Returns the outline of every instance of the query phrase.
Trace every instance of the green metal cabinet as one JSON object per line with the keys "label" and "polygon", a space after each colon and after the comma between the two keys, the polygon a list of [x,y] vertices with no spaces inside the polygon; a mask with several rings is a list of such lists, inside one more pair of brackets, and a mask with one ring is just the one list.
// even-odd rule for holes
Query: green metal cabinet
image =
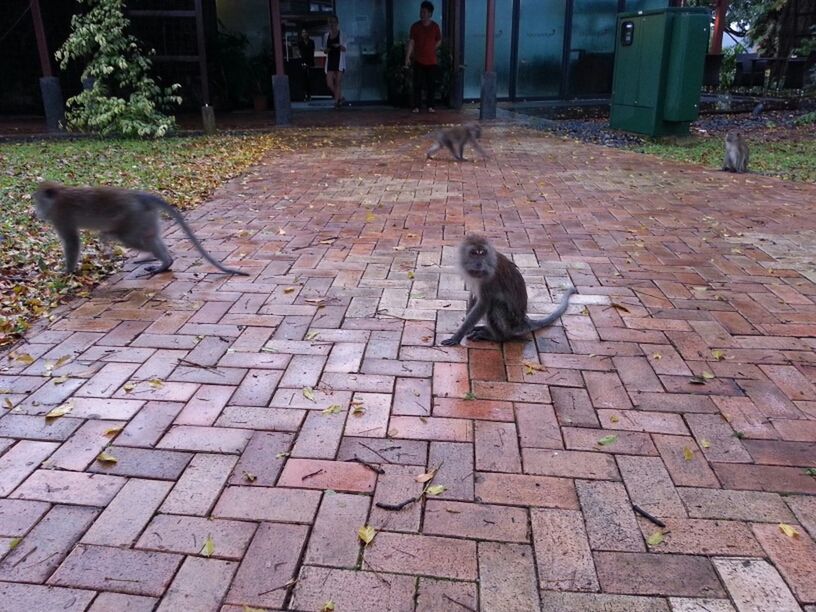
{"label": "green metal cabinet", "polygon": [[667,8],[659,10],[623,13],[618,16],[618,23],[610,120],[610,127],[654,136],[687,134],[690,122],[698,117],[705,58],[708,46],[710,23],[710,10],[705,8]]}

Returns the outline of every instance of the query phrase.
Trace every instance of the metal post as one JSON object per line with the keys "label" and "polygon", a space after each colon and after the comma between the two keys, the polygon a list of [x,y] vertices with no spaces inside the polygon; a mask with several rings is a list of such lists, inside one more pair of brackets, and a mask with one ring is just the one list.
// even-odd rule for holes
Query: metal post
{"label": "metal post", "polygon": [[495,11],[495,0],[487,0],[486,38],[485,57],[485,69],[482,77],[481,90],[480,119],[495,119],[496,113],[497,80],[494,65]]}
{"label": "metal post", "polygon": [[464,28],[463,0],[452,0],[452,6],[449,13],[453,26],[451,29],[452,33],[452,67],[453,77],[452,90],[450,96],[450,104],[452,108],[459,110],[463,106],[464,83],[464,71],[462,47],[463,39],[462,35]]}
{"label": "metal post", "polygon": [[203,131],[207,134],[215,134],[216,128],[214,110],[210,103],[209,81],[208,76],[203,13],[202,0],[194,0],[195,12],[197,44],[197,50],[201,82],[203,106],[201,110],[202,116]]}
{"label": "metal post", "polygon": [[282,25],[279,0],[269,0],[276,71],[272,78],[273,90],[273,101],[275,112],[276,125],[288,125],[291,120],[291,107],[289,81],[284,69],[284,46],[282,34]]}
{"label": "metal post", "polygon": [[31,11],[42,76],[39,81],[48,131],[59,131],[64,121],[64,103],[59,80],[53,73],[50,59],[39,0],[31,0]]}

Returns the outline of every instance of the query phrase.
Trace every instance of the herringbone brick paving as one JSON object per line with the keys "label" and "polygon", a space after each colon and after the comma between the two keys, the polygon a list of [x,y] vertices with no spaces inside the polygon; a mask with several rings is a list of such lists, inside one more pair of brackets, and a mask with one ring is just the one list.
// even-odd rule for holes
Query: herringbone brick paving
{"label": "herringbone brick paving", "polygon": [[[313,147],[292,153],[276,152],[188,216],[210,251],[253,274],[247,278],[215,275],[174,228],[168,236],[178,258],[172,274],[138,278],[135,265],[38,326],[2,365],[3,412],[0,421],[0,610],[321,610],[330,600],[338,611],[430,610],[785,611],[816,605],[816,460],[816,187],[752,175],[738,177],[498,125],[484,130],[491,159],[461,164],[423,160],[426,128],[357,128],[313,131]],[[521,267],[529,287],[533,313],[546,313],[569,284],[579,291],[563,320],[526,342],[440,347],[462,319],[466,294],[455,268],[455,245],[469,231],[484,232]],[[380,508],[419,496],[428,484],[446,487],[397,511]],[[662,542],[656,525],[633,512],[633,503],[666,523]],[[356,532],[367,523],[378,531],[365,548]],[[69,414],[46,422],[45,413],[67,402]],[[426,485],[415,477],[438,470]],[[117,462],[97,460],[103,450]]]}

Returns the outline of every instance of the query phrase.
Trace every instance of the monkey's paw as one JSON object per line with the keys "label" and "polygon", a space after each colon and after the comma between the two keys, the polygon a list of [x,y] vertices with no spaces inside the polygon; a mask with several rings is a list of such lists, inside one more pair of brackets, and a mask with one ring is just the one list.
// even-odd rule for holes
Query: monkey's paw
{"label": "monkey's paw", "polygon": [[485,329],[478,330],[474,329],[467,337],[469,340],[482,341],[493,341],[494,339],[491,333]]}
{"label": "monkey's paw", "polygon": [[441,341],[441,345],[448,346],[455,346],[460,344],[460,342],[453,337]]}

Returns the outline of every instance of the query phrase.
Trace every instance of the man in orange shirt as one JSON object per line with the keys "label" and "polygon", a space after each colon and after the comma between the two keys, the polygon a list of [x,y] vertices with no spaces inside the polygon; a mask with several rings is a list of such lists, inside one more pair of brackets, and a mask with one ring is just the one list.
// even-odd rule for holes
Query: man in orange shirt
{"label": "man in orange shirt", "polygon": [[409,40],[406,51],[405,65],[410,66],[413,57],[413,88],[414,103],[413,112],[418,114],[421,104],[423,86],[427,91],[427,105],[429,113],[435,112],[434,105],[435,83],[437,75],[437,60],[436,53],[442,42],[441,31],[437,23],[431,19],[434,9],[433,3],[424,0],[420,7],[420,19],[411,26]]}

